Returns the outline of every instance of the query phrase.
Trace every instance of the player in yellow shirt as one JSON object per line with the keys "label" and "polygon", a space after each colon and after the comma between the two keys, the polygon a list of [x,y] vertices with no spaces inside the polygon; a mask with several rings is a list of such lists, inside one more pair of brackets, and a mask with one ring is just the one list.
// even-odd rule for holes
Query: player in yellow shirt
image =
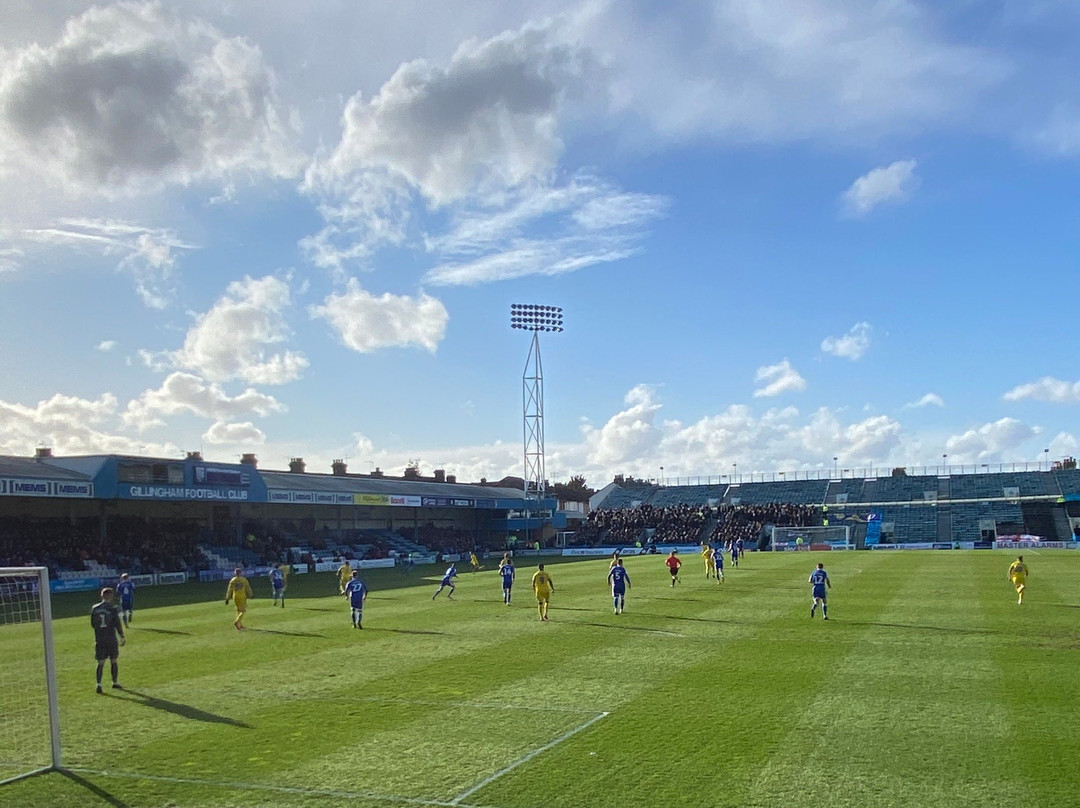
{"label": "player in yellow shirt", "polygon": [[471,570],[475,572],[484,569],[484,565],[480,563],[480,560],[475,552],[470,552],[470,560]]}
{"label": "player in yellow shirt", "polygon": [[617,549],[613,554],[609,566],[609,570],[615,568],[619,563],[621,556]]}
{"label": "player in yellow shirt", "polygon": [[705,568],[705,574],[707,579],[717,576],[716,567],[715,556],[713,548],[707,543],[703,542],[701,553]]}
{"label": "player in yellow shirt", "polygon": [[244,577],[242,568],[235,568],[234,577],[228,582],[225,603],[234,602],[236,610],[236,617],[233,625],[239,630],[244,630],[243,618],[246,611],[247,601],[253,594],[249,581]]}
{"label": "player in yellow shirt", "polygon": [[539,563],[538,570],[532,578],[532,587],[535,593],[538,603],[538,610],[541,621],[547,621],[550,597],[554,590],[552,577],[544,569],[544,565]]}
{"label": "player in yellow shirt", "polygon": [[339,595],[344,594],[346,585],[352,580],[352,568],[348,561],[344,561],[338,571],[339,583]]}
{"label": "player in yellow shirt", "polygon": [[1018,595],[1018,604],[1022,604],[1026,590],[1026,577],[1029,570],[1022,556],[1018,556],[1016,561],[1012,562],[1007,573],[1008,580],[1013,584]]}

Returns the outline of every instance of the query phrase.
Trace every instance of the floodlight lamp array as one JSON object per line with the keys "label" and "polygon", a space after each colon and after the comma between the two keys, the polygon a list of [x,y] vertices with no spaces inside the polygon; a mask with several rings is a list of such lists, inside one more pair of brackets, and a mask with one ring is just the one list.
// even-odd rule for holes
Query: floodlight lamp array
{"label": "floodlight lamp array", "polygon": [[562,308],[557,306],[530,304],[511,304],[511,328],[537,332],[560,332],[564,331]]}

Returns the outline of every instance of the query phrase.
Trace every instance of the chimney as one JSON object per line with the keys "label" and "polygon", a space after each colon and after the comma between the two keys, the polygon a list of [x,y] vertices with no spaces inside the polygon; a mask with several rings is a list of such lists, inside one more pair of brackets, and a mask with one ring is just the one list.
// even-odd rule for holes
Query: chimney
{"label": "chimney", "polygon": [[334,476],[346,476],[347,472],[347,464],[341,459],[335,459],[332,463],[332,472]]}
{"label": "chimney", "polygon": [[189,451],[185,453],[188,460],[201,460],[203,459],[200,451]]}
{"label": "chimney", "polygon": [[35,454],[35,459],[39,461],[53,457],[53,453],[51,447],[37,447]]}
{"label": "chimney", "polygon": [[405,468],[403,475],[404,479],[409,480],[419,480],[420,476],[419,469],[414,466],[409,466]]}
{"label": "chimney", "polygon": [[244,465],[248,465],[252,467],[257,467],[257,456],[253,453],[245,453],[241,455],[240,463]]}
{"label": "chimney", "polygon": [[291,473],[304,474],[306,464],[304,463],[303,458],[297,457],[289,459],[289,470]]}
{"label": "chimney", "polygon": [[373,478],[381,478],[384,476],[383,473],[379,467],[377,467],[368,475]]}
{"label": "chimney", "polygon": [[457,480],[456,475],[452,474],[446,476],[446,482],[452,484],[456,484]]}
{"label": "chimney", "polygon": [[433,473],[435,481],[441,483],[446,481],[446,474],[444,469],[435,469]]}

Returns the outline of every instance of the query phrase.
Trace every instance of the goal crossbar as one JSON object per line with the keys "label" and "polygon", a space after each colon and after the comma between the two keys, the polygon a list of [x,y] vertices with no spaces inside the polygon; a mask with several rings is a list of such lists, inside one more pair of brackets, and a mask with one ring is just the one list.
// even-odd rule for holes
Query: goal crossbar
{"label": "goal crossbar", "polygon": [[770,550],[810,550],[812,546],[824,549],[853,549],[850,537],[850,527],[846,525],[830,525],[832,526],[772,527],[771,532]]}
{"label": "goal crossbar", "polygon": [[[0,632],[11,626],[41,621],[40,646],[44,669],[37,672],[43,676],[48,713],[49,763],[6,776],[0,774],[0,786],[61,768],[62,764],[57,680],[48,571],[46,567],[0,567]],[[9,741],[5,736],[0,742]],[[0,750],[9,753],[13,750]]]}

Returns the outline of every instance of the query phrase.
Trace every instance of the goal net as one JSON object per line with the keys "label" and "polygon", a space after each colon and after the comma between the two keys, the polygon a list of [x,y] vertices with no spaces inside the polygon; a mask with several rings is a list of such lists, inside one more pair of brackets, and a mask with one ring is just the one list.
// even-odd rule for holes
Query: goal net
{"label": "goal net", "polygon": [[824,549],[827,545],[830,549],[855,549],[850,539],[850,526],[813,526],[809,527],[772,527],[770,548],[774,550],[808,550],[816,548]]}
{"label": "goal net", "polygon": [[42,567],[0,568],[0,672],[0,785],[60,767],[60,752],[56,678],[51,625],[51,614],[47,568]]}

